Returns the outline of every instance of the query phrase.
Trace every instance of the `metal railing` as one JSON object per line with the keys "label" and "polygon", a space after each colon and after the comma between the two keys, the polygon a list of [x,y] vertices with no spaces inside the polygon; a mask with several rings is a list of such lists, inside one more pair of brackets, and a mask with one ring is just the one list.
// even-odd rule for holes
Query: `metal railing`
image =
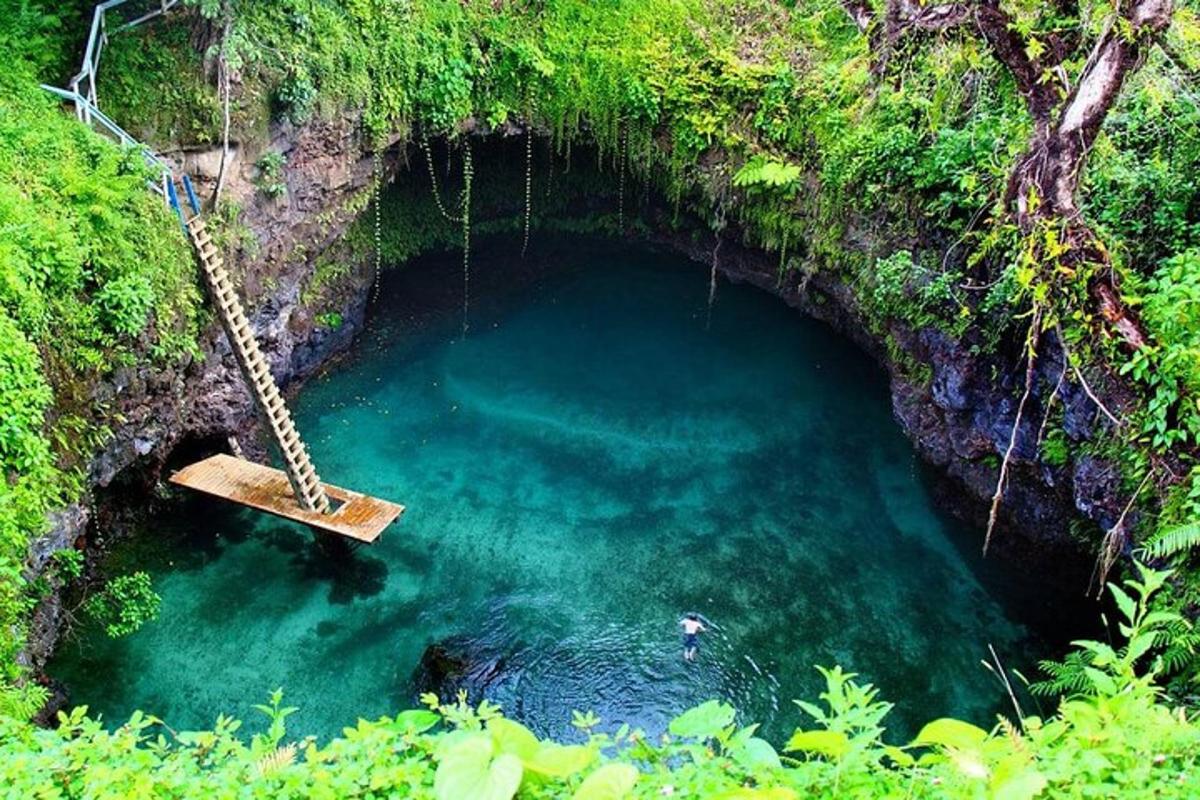
{"label": "metal railing", "polygon": [[173,180],[172,169],[147,146],[130,135],[99,109],[97,97],[97,79],[102,54],[110,34],[126,30],[163,15],[177,4],[179,0],[108,0],[95,6],[90,30],[80,71],[69,80],[68,90],[41,83],[42,88],[73,103],[78,119],[114,139],[123,146],[137,149],[147,165],[156,172],[157,180],[148,181],[149,188],[168,199],[168,188]]}
{"label": "metal railing", "polygon": [[[177,4],[179,0],[160,0],[154,3],[136,0],[107,0],[94,7],[92,22],[81,69],[69,82],[71,92],[86,99],[86,103],[76,105],[77,114],[82,121],[88,121],[87,115],[98,106],[96,82],[102,53],[108,42],[109,31],[116,33],[136,26],[161,15]],[[110,23],[109,16],[117,16],[116,21]]]}

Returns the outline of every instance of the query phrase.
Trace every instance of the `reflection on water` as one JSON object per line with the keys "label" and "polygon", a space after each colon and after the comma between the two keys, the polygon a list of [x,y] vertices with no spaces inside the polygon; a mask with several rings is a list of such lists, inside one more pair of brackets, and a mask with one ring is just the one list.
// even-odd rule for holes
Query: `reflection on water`
{"label": "reflection on water", "polygon": [[[1010,664],[1020,664],[1029,634],[996,599],[999,576],[982,576],[977,532],[958,529],[933,509],[909,445],[895,428],[882,376],[850,345],[755,290],[722,284],[706,331],[707,272],[652,252],[571,246],[514,270],[498,256],[478,262],[472,284],[480,287],[469,339],[459,339],[456,256],[412,264],[385,285],[382,301],[354,359],[304,389],[296,413],[323,476],[332,482],[405,503],[410,511],[376,546],[333,559],[303,528],[191,495],[122,556],[150,564],[163,600],[162,618],[116,644],[92,634],[64,650],[53,671],[72,685],[75,698],[116,721],[138,707],[151,709],[178,729],[210,724],[220,711],[242,715],[276,685],[302,710],[289,720],[295,731],[333,734],[359,716],[387,714],[414,702],[416,669],[428,644],[449,639],[474,660],[467,684],[540,732],[571,738],[570,711],[590,708],[605,718],[660,730],[672,715],[711,696],[728,699],[777,742],[802,721],[792,697],[814,698],[822,685],[813,664],[840,664],[880,686],[898,704],[889,727],[903,734],[931,715],[957,714],[986,723],[1001,694],[980,663],[990,642]],[[677,619],[691,609],[713,621],[695,664],[683,662]]]}

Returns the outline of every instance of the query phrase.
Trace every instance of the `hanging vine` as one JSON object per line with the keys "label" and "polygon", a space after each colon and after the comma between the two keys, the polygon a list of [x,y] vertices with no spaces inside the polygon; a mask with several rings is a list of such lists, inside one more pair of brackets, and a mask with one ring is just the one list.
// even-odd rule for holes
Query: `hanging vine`
{"label": "hanging vine", "polygon": [[628,145],[628,130],[626,125],[621,123],[618,139],[618,151],[617,155],[619,179],[618,216],[618,232],[623,233],[625,229],[624,210],[626,175],[626,165]]}
{"label": "hanging vine", "polygon": [[525,199],[523,240],[521,252],[521,257],[524,258],[529,244],[531,225],[531,216],[533,185],[533,132],[532,125],[528,125],[526,129],[525,150]]}
{"label": "hanging vine", "polygon": [[463,158],[463,175],[464,185],[461,197],[461,215],[463,243],[463,314],[462,335],[465,340],[469,327],[470,271],[470,210],[473,175],[473,165],[469,141],[464,141]]}
{"label": "hanging vine", "polygon": [[382,153],[380,148],[376,146],[373,156],[373,195],[372,202],[373,206],[374,272],[374,283],[372,293],[372,303],[377,303],[379,296],[382,269],[382,214],[381,210],[382,178]]}
{"label": "hanging vine", "polygon": [[[420,143],[427,164],[433,197],[437,208],[443,217],[451,222],[462,222],[462,217],[450,214],[443,202],[438,185],[431,147],[427,135],[421,134]],[[447,168],[451,160],[447,157]]]}
{"label": "hanging vine", "polygon": [[719,263],[719,253],[723,241],[722,234],[726,224],[725,219],[724,203],[718,203],[714,227],[715,240],[711,255],[710,281],[706,315],[706,330],[710,328],[712,311],[715,301]]}

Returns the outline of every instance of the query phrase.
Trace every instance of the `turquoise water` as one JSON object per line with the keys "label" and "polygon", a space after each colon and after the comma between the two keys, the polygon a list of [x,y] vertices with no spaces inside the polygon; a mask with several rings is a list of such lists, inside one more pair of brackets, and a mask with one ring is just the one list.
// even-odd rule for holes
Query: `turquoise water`
{"label": "turquoise water", "polygon": [[[889,726],[900,735],[933,716],[953,714],[987,723],[1003,693],[981,664],[990,642],[1010,664],[1021,666],[1038,645],[999,597],[1010,584],[977,556],[981,532],[961,528],[934,509],[913,452],[893,421],[883,375],[849,344],[760,291],[722,283],[709,322],[707,270],[661,253],[541,242],[542,257],[519,265],[486,249],[475,267],[471,334],[461,339],[460,263],[452,256],[415,262],[387,281],[354,357],[305,387],[294,407],[324,479],[407,504],[408,513],[377,545],[338,559],[317,547],[304,528],[187,494],[144,536],[119,548],[112,563],[148,564],[163,600],[161,618],[117,643],[90,632],[64,647],[51,672],[72,686],[72,698],[116,723],[137,707],[152,710],[177,729],[211,724],[220,711],[252,718],[250,707],[278,685],[301,711],[290,719],[294,731],[331,735],[358,718],[394,712],[415,700],[414,672],[428,644],[455,636],[486,666],[475,671],[471,699],[485,695],[539,732],[571,737],[570,710],[591,708],[605,718],[660,730],[672,715],[709,697],[727,698],[778,742],[802,721],[793,697],[815,698],[822,684],[813,664],[840,664],[875,683],[897,705]],[[682,661],[677,619],[693,609],[714,622],[694,665]]]}

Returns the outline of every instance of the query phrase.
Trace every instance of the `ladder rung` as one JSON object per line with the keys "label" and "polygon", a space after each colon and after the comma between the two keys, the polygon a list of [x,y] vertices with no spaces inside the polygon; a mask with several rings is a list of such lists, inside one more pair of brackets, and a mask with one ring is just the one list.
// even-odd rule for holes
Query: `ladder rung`
{"label": "ladder rung", "polygon": [[222,315],[225,326],[251,389],[265,414],[283,455],[294,490],[302,505],[326,514],[330,507],[330,503],[294,422],[267,363],[211,236],[207,234],[203,220],[197,216],[187,221],[187,227],[202,264],[209,288]]}

